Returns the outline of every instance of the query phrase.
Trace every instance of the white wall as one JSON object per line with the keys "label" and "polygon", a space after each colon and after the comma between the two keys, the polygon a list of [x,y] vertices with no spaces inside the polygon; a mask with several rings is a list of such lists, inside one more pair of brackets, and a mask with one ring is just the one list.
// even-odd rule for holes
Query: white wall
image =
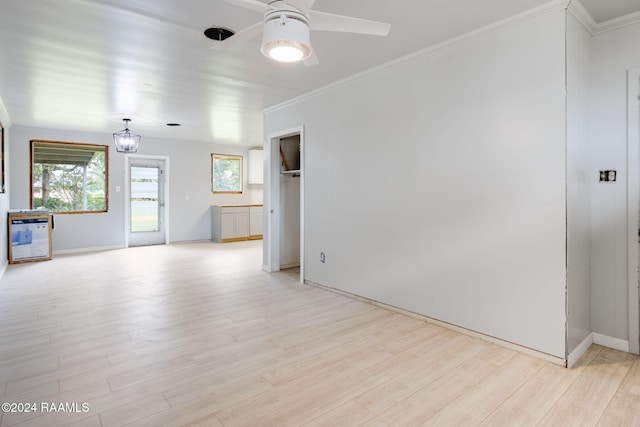
{"label": "white wall", "polygon": [[[424,53],[295,103],[268,111],[265,116],[265,135],[304,124],[305,128],[305,279],[402,308],[560,357],[565,358],[566,227],[565,158],[565,10],[557,10],[443,49]],[[320,263],[320,252],[326,252],[326,264]]]}
{"label": "white wall", "polygon": [[[113,146],[111,134],[99,134],[13,126],[12,130],[10,162],[13,166],[11,170],[11,208],[27,208],[29,204],[29,140],[38,139],[106,144],[110,146],[109,212],[101,214],[56,215],[53,242],[54,252],[97,248],[120,247],[124,246],[125,202],[125,166],[124,155],[116,152]],[[247,147],[228,146],[147,138],[143,136],[138,154],[169,156],[170,162],[170,242],[211,239],[210,205],[217,204],[262,203],[262,185],[247,185],[248,166],[244,167],[244,192],[240,195],[213,195],[210,188],[211,166],[211,153],[244,155],[246,161]],[[115,192],[115,186],[120,186],[121,192]]]}
{"label": "white wall", "polygon": [[591,275],[590,256],[591,252],[590,235],[590,186],[595,177],[591,170],[589,144],[589,120],[591,45],[591,34],[568,12],[567,17],[567,197],[568,235],[567,258],[568,270],[567,274],[568,290],[568,352],[575,350],[591,333]]}
{"label": "white wall", "polygon": [[[0,271],[4,271],[8,263],[8,244],[9,246],[7,219],[7,212],[9,208],[10,192],[10,178],[9,174],[11,166],[9,161],[5,161],[5,192],[0,194]],[[10,152],[11,128],[12,128],[10,118],[8,113],[1,98],[0,99],[0,122],[4,126],[5,146],[5,159],[8,159]]]}
{"label": "white wall", "polygon": [[[640,23],[597,35],[593,39],[592,63],[591,142],[592,172],[591,188],[592,242],[592,326],[593,332],[625,341],[629,341],[628,320],[627,226],[626,222],[627,206],[627,70],[640,66]],[[614,184],[599,184],[595,178],[598,170],[614,169],[618,171],[618,181]]]}

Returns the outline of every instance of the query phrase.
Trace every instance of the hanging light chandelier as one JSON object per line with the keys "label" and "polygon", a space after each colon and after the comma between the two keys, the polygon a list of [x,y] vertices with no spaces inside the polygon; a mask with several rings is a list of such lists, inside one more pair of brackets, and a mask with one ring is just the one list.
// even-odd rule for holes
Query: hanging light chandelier
{"label": "hanging light chandelier", "polygon": [[133,133],[129,130],[128,126],[131,119],[126,118],[122,120],[125,122],[125,129],[119,132],[113,133],[113,137],[115,146],[117,152],[126,153],[136,153],[138,149],[141,138],[141,136]]}

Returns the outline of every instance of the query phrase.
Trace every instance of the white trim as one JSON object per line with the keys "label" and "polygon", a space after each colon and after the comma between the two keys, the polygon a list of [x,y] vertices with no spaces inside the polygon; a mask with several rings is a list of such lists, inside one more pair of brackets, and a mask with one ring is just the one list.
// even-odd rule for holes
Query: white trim
{"label": "white trim", "polygon": [[279,264],[279,255],[277,249],[277,244],[274,237],[279,235],[279,225],[274,216],[275,212],[272,206],[274,200],[279,200],[279,182],[276,187],[277,180],[274,176],[274,169],[271,165],[277,158],[274,145],[274,141],[277,137],[273,135],[269,135],[265,141],[264,154],[264,170],[265,178],[263,186],[263,203],[266,220],[263,225],[265,227],[263,230],[264,237],[263,244],[263,260],[267,269],[266,271],[271,273],[279,271],[277,268]]}
{"label": "white trim", "polygon": [[627,224],[628,282],[629,348],[631,353],[640,354],[640,305],[638,263],[638,241],[640,198],[640,104],[639,100],[640,92],[640,68],[635,68],[628,71],[628,122],[627,145]]}
{"label": "white trim", "polygon": [[589,33],[593,35],[597,30],[598,25],[597,24],[589,12],[585,8],[579,0],[574,0],[570,2],[567,10],[571,15],[575,17],[578,21]]}
{"label": "white trim", "polygon": [[130,188],[130,180],[129,157],[130,155],[126,154],[123,158],[125,175],[124,186],[124,219],[123,223],[124,243],[124,247],[127,248],[129,247],[129,235],[128,231],[130,228]]}
{"label": "white trim", "polygon": [[605,21],[600,23],[596,23],[592,16],[579,0],[571,0],[568,6],[568,10],[585,28],[593,36],[601,34],[640,22],[640,11],[632,13]]}
{"label": "white trim", "polygon": [[280,270],[284,270],[288,269],[300,267],[299,266],[298,264],[284,264],[279,266]]}
{"label": "white trim", "polygon": [[53,253],[54,258],[59,255],[75,254],[82,253],[97,252],[114,250],[125,249],[127,246],[117,245],[110,246],[92,247],[71,249],[59,250],[54,250]]}
{"label": "white trim", "polygon": [[589,348],[594,342],[593,340],[594,338],[593,333],[591,333],[568,355],[567,362],[567,367],[572,368],[586,352]]}
{"label": "white trim", "polygon": [[596,35],[601,34],[621,28],[627,26],[635,24],[640,22],[640,11],[616,18],[597,24],[595,31],[591,34]]}
{"label": "white trim", "polygon": [[281,270],[279,252],[280,238],[280,213],[279,208],[280,192],[279,143],[280,139],[295,135],[300,135],[301,162],[300,167],[300,239],[300,282],[304,281],[305,264],[304,247],[305,238],[304,227],[304,179],[305,175],[304,150],[305,138],[303,125],[269,134],[265,142],[265,162],[266,180],[263,197],[267,215],[267,244],[263,246],[267,256],[267,272],[277,272]]}
{"label": "white trim", "polygon": [[405,310],[397,307],[373,300],[335,288],[318,284],[310,281],[304,281],[304,283],[342,295],[379,307],[401,314],[416,318],[424,321],[471,337],[476,338],[538,358],[554,364],[566,367],[566,362],[564,358],[545,353],[488,335],[425,316],[421,314]]}
{"label": "white trim", "polygon": [[301,126],[300,135],[300,283],[304,283],[305,275],[305,180],[306,174],[305,151],[305,131],[304,126]]}
{"label": "white trim", "polygon": [[625,352],[630,352],[629,341],[611,337],[601,334],[595,333],[591,333],[569,354],[568,361],[568,368],[572,368],[589,348],[593,344],[600,345],[606,347]]}
{"label": "white trim", "polygon": [[149,155],[137,154],[126,154],[124,157],[125,178],[124,189],[125,210],[124,233],[124,243],[125,247],[129,247],[129,235],[128,231],[130,228],[130,205],[129,201],[130,193],[130,168],[130,159],[141,159],[158,160],[164,162],[164,201],[164,222],[165,244],[170,244],[170,158],[167,156]]}
{"label": "white trim", "polygon": [[3,277],[7,269],[9,264],[8,261],[5,261],[4,264],[0,270],[0,280]]}
{"label": "white trim", "polygon": [[420,60],[439,55],[444,52],[478,39],[492,34],[510,29],[531,20],[568,7],[569,0],[553,0],[541,6],[499,21],[434,45],[380,65],[362,72],[340,80],[282,103],[274,105],[263,110],[265,115],[288,107],[359,80],[385,72],[391,68],[416,60]]}
{"label": "white trim", "polygon": [[629,352],[629,342],[621,339],[611,337],[597,333],[593,333],[593,343],[599,345],[621,351],[625,352]]}

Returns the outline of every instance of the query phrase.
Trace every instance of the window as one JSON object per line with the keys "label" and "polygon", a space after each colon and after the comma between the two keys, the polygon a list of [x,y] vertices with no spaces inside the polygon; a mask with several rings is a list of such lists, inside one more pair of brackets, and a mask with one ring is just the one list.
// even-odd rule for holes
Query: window
{"label": "window", "polygon": [[58,213],[106,212],[108,208],[108,146],[78,143],[31,140],[31,209],[45,208]]}
{"label": "window", "polygon": [[243,179],[242,166],[242,156],[232,155],[228,155],[212,154],[212,193],[242,193],[242,183]]}

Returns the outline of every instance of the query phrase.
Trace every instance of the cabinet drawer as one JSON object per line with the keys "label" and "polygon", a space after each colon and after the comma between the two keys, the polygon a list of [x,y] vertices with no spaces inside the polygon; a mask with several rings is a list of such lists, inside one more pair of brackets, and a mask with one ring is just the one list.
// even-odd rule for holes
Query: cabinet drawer
{"label": "cabinet drawer", "polygon": [[237,213],[248,214],[249,212],[249,208],[248,206],[236,207],[226,207],[226,206],[221,208],[221,213],[224,214],[239,214]]}

